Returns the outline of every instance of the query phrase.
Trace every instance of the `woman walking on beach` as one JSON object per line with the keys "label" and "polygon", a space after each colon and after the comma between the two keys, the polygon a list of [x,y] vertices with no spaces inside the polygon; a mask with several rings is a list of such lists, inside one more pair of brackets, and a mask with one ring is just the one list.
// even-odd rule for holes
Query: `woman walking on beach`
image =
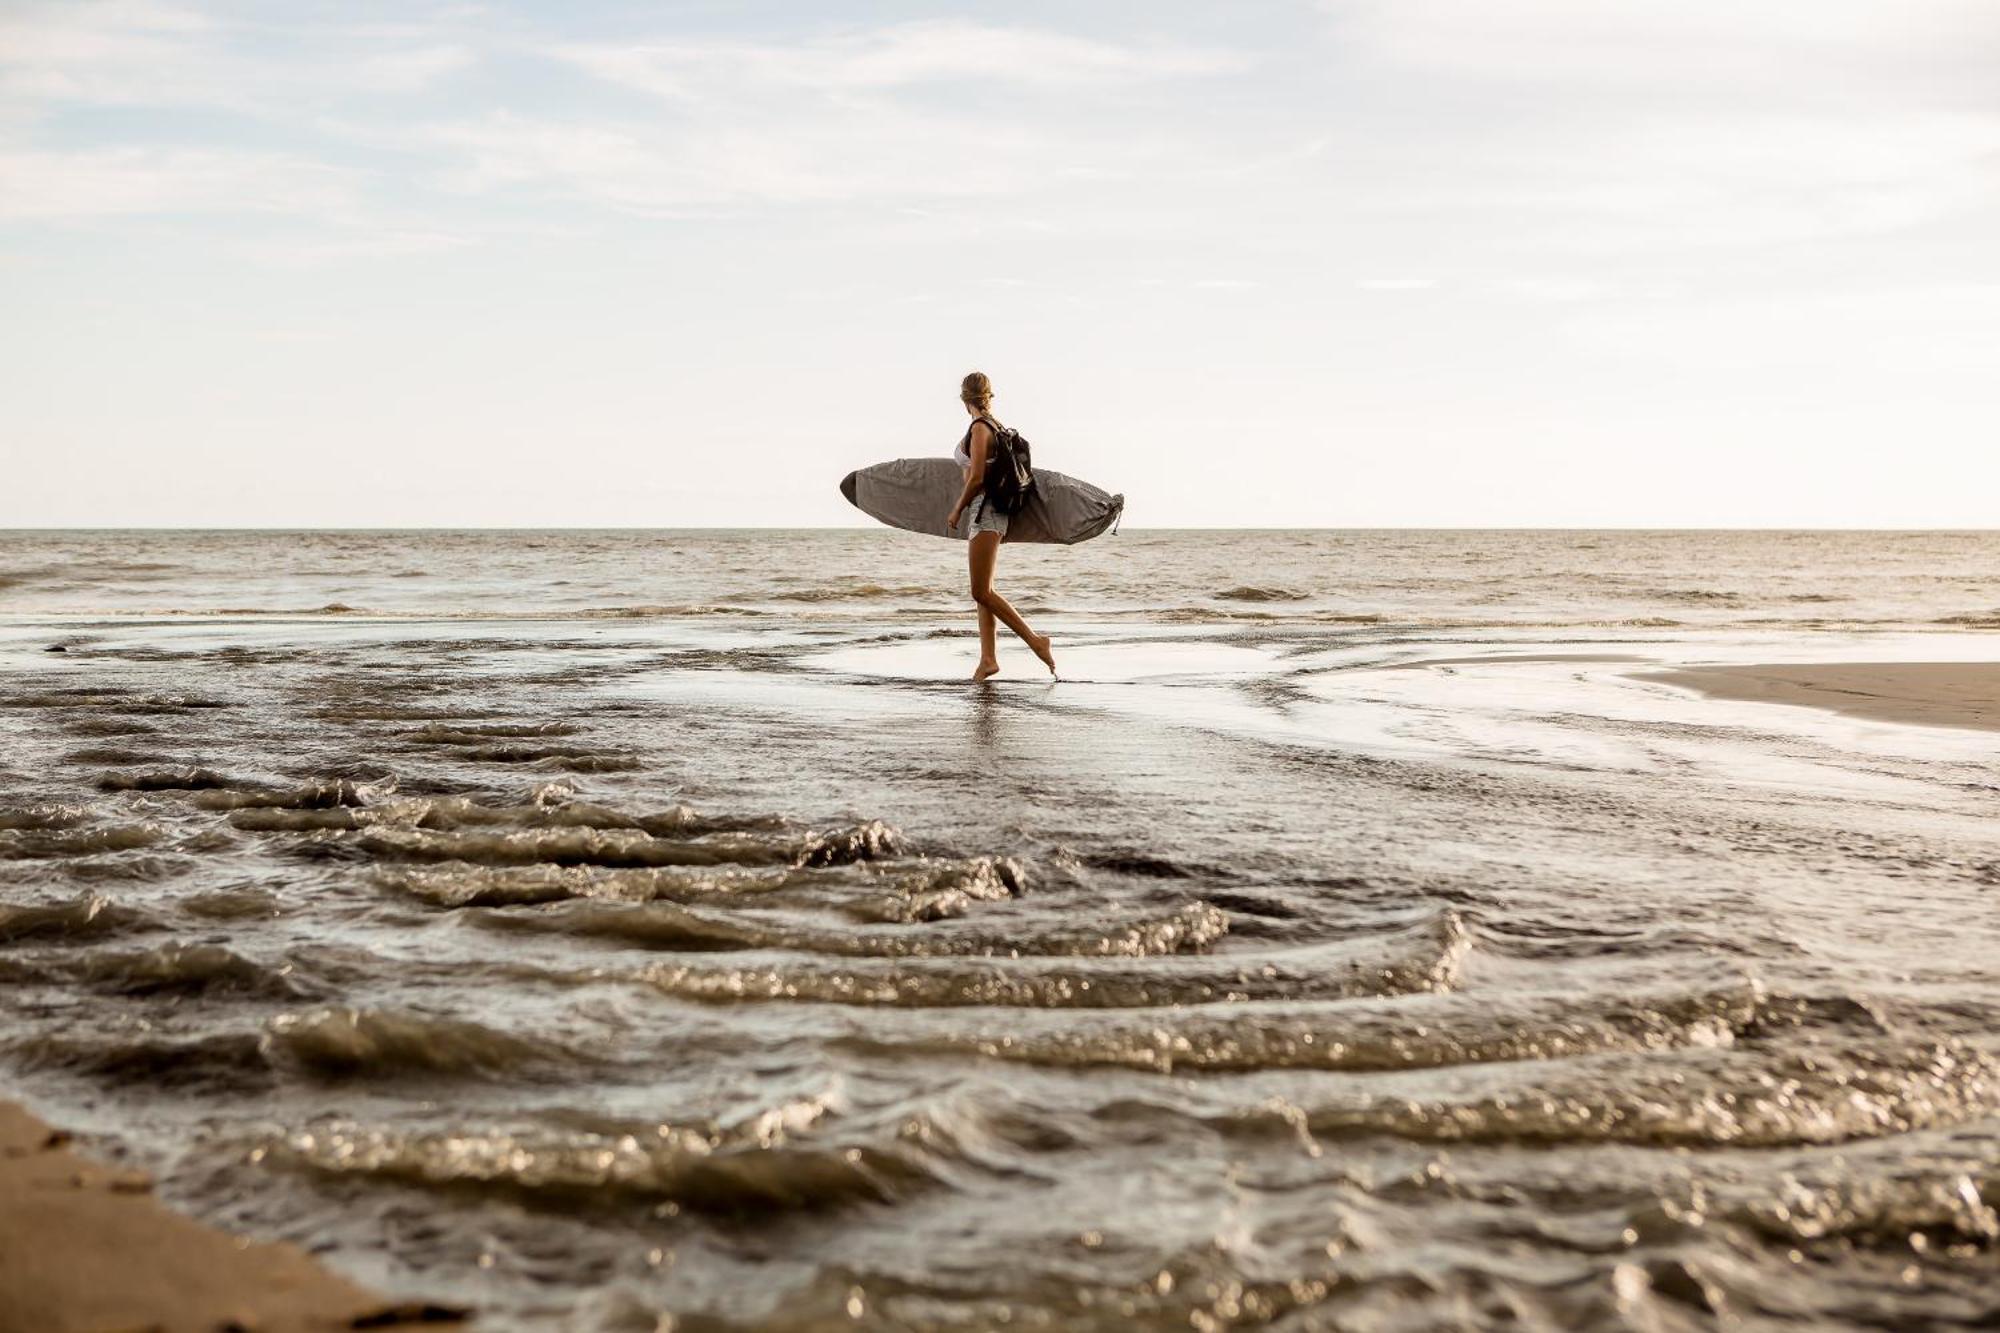
{"label": "woman walking on beach", "polygon": [[960,399],[973,421],[953,454],[966,473],[963,488],[948,517],[946,526],[955,532],[963,521],[969,525],[968,553],[971,593],[977,606],[981,656],[971,679],[983,681],[999,672],[994,620],[1004,621],[1054,674],[1055,664],[1050,638],[1036,634],[991,583],[998,552],[1008,529],[1009,517],[996,509],[984,493],[986,467],[998,426],[989,413],[993,392],[989,378],[977,370],[963,377]]}

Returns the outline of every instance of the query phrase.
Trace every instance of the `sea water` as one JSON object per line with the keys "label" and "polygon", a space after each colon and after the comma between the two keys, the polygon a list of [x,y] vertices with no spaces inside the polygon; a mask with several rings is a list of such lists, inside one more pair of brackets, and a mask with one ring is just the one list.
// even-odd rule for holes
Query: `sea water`
{"label": "sea water", "polygon": [[11,1094],[156,1168],[167,1200],[230,1228],[300,1241],[364,1282],[481,1309],[485,1328],[1346,1328],[1954,1326],[2000,1312],[2000,798],[1990,735],[1703,699],[1651,675],[1687,661],[1982,660],[1999,655],[2000,536],[1938,533],[1126,532],[1075,548],[1008,548],[996,584],[1057,641],[1060,681],[1004,639],[999,682],[965,684],[976,654],[960,546],[892,532],[14,533],[0,535],[0,1056]]}

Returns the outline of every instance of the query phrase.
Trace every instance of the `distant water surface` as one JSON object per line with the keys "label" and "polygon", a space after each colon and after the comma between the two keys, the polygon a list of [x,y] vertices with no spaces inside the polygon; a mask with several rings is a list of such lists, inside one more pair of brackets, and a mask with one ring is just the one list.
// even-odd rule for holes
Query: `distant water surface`
{"label": "distant water surface", "polygon": [[1953,1328],[2000,1321],[2000,814],[1992,736],[1700,697],[1647,675],[1683,662],[2000,659],[2000,535],[1963,533],[1126,532],[1076,548],[1009,550],[1000,586],[1056,634],[1064,679],[1052,684],[1014,643],[998,687],[974,689],[961,547],[891,532],[0,533],[0,1065],[11,1093],[155,1166],[168,1200],[224,1225],[298,1240],[364,1281],[481,1307],[486,1329]]}
{"label": "distant water surface", "polygon": [[[1059,612],[1177,622],[1270,619],[1453,626],[1638,623],[1658,625],[2000,625],[2000,535],[1991,532],[1127,531],[1078,547],[1009,547],[1001,578],[1016,604]],[[807,530],[367,532],[0,532],[0,606],[15,613],[373,613],[428,616],[763,615],[934,616],[964,603],[964,559],[959,545],[875,529]]]}

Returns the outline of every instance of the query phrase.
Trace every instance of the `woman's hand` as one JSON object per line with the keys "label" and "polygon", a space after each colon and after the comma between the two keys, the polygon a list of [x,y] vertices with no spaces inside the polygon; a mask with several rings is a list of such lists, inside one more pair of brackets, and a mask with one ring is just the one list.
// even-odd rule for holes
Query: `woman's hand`
{"label": "woman's hand", "polygon": [[947,531],[955,531],[961,520],[963,509],[962,505],[955,505],[948,515],[946,523]]}

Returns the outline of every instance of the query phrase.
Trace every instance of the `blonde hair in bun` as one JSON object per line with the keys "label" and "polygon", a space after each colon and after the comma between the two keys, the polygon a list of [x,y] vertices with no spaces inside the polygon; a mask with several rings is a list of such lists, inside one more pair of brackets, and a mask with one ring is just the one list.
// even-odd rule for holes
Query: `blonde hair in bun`
{"label": "blonde hair in bun", "polygon": [[961,401],[982,413],[989,409],[993,396],[993,390],[989,377],[982,372],[974,371],[964,376],[961,386]]}

